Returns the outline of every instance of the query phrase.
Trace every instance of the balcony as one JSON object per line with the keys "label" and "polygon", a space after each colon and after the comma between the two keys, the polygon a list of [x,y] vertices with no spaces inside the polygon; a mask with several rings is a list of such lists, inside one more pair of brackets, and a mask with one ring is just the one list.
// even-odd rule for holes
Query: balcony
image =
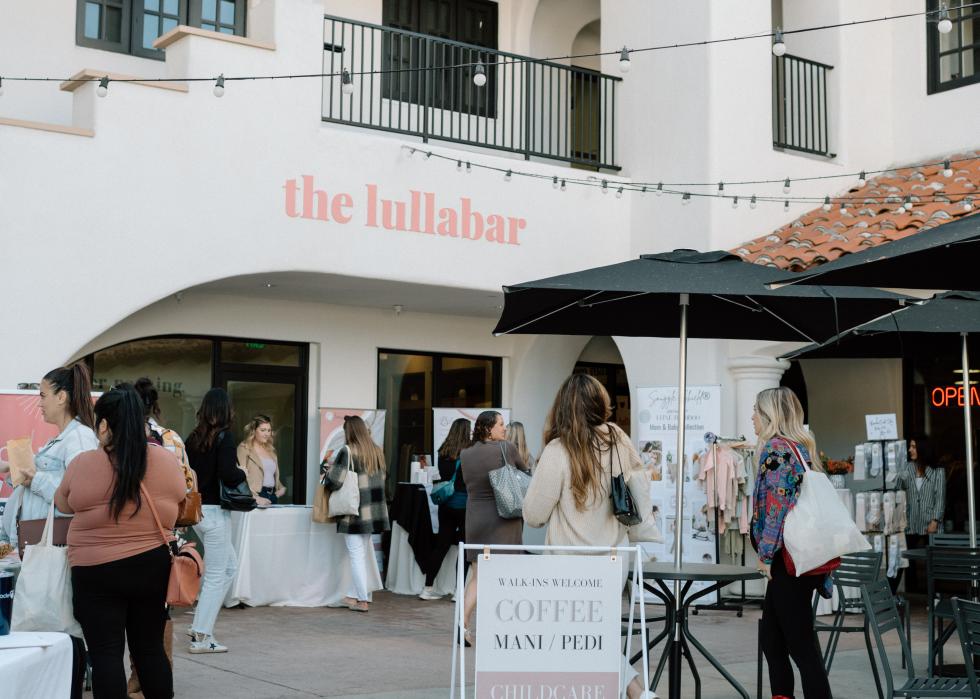
{"label": "balcony", "polygon": [[[322,120],[420,137],[424,141],[434,140],[493,149],[538,158],[552,159],[596,169],[617,170],[615,120],[617,78],[583,69],[401,30],[327,15],[324,24],[323,73],[336,75],[347,69],[353,76],[353,93],[343,94],[339,78],[323,79]],[[487,82],[480,88],[472,81],[478,62],[484,67]]]}
{"label": "balcony", "polygon": [[790,55],[784,55],[780,57],[773,56],[773,144],[775,148],[831,157],[837,155],[831,151],[828,115],[828,75],[833,66]]}

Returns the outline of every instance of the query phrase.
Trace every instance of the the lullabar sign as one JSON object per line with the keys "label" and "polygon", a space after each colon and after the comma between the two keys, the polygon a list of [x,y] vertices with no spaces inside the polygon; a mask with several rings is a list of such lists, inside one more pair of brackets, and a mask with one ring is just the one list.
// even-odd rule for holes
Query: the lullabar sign
{"label": "the lullabar sign", "polygon": [[520,235],[527,225],[524,218],[477,210],[469,197],[460,197],[454,205],[447,206],[432,192],[410,190],[407,199],[388,198],[382,197],[377,184],[366,184],[363,199],[356,199],[354,194],[343,192],[329,192],[325,189],[316,187],[313,176],[303,175],[299,178],[287,179],[283,185],[285,214],[289,217],[321,221],[344,225],[351,223],[356,216],[367,227],[460,240],[479,241],[517,246],[521,244]]}

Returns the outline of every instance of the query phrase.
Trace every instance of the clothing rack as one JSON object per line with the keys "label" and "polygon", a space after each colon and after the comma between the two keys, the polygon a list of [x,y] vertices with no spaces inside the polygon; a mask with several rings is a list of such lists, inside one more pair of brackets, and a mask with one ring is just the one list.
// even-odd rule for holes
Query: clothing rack
{"label": "clothing rack", "polygon": [[[738,604],[731,604],[723,598],[721,588],[717,593],[717,599],[714,603],[694,606],[692,613],[696,615],[700,610],[719,611],[735,611],[738,618],[743,616],[743,604],[747,601],[745,590],[745,582],[741,581],[741,594],[739,598],[728,598],[738,600]],[[744,435],[736,437],[722,437],[709,432],[704,435],[705,444],[710,446],[715,466],[717,470],[717,448],[719,444],[742,444],[746,442]],[[714,480],[715,486],[714,528],[715,550],[715,562],[720,564],[720,543],[718,505],[720,499],[719,480],[716,472]],[[744,534],[741,559],[741,565],[745,565],[745,549]]]}

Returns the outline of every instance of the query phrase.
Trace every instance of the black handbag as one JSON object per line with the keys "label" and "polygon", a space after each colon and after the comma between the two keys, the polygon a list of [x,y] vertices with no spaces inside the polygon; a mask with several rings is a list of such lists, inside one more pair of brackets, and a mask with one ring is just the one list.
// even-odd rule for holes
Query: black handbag
{"label": "black handbag", "polygon": [[624,476],[618,449],[618,436],[613,432],[613,440],[612,448],[615,452],[620,471],[620,475],[612,475],[612,463],[611,467],[611,489],[610,496],[612,500],[614,514],[620,523],[627,526],[633,526],[642,522],[642,518],[639,513]]}
{"label": "black handbag", "polygon": [[220,504],[223,509],[246,512],[253,510],[258,506],[249,487],[245,479],[235,486],[229,487],[219,479],[219,492]]}

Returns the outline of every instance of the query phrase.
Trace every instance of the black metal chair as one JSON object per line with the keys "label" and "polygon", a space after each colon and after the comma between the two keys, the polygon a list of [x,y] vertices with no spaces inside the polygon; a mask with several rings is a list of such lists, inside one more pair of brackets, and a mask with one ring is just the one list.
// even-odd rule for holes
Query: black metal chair
{"label": "black metal chair", "polygon": [[937,582],[958,583],[959,592],[971,597],[980,584],[980,549],[943,547],[930,546],[927,551],[928,627],[929,631],[928,648],[928,670],[930,677],[937,673],[937,660],[940,674],[943,666],[943,646],[956,630],[954,614],[951,599],[953,595],[944,596],[937,592]]}
{"label": "black metal chair", "polygon": [[973,697],[980,697],[980,679],[977,674],[978,670],[975,659],[980,655],[980,603],[954,598],[952,602],[956,624],[963,654],[967,677],[968,678]]}
{"label": "black metal chair", "polygon": [[[975,697],[969,680],[965,677],[916,677],[910,649],[902,628],[902,621],[887,579],[881,579],[862,587],[862,597],[865,609],[865,614],[876,643],[880,664],[886,687],[885,695],[888,699],[918,697]],[[897,632],[902,652],[907,660],[907,680],[897,688],[891,670],[883,635],[893,630]]]}
{"label": "black metal chair", "polygon": [[[841,633],[864,633],[873,671],[877,678],[867,619],[860,625],[846,625],[846,618],[849,612],[863,615],[864,609],[863,601],[860,595],[860,588],[879,579],[881,571],[882,553],[873,551],[868,551],[841,556],[841,564],[832,574],[832,581],[838,593],[838,607],[830,624],[815,622],[814,627],[817,633],[830,632],[823,656],[824,665],[829,675]],[[846,591],[857,587],[858,595],[849,597]],[[813,607],[814,615],[820,598],[815,598]]]}
{"label": "black metal chair", "polygon": [[969,535],[965,533],[934,533],[929,535],[929,546],[949,548],[969,548]]}

